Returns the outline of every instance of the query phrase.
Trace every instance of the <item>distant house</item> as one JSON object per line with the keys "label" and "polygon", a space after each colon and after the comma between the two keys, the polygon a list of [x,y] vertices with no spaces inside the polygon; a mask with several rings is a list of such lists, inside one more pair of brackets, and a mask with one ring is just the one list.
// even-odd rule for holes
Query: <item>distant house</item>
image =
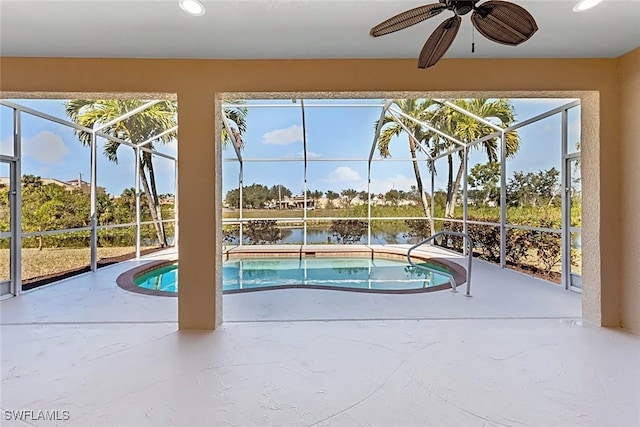
{"label": "distant house", "polygon": [[80,190],[81,191],[86,194],[90,194],[90,183],[87,182],[79,179],[72,179],[74,180],[65,181],[64,184],[69,185],[74,189]]}
{"label": "distant house", "polygon": [[[305,205],[304,194],[299,196],[285,196],[282,200],[276,201],[276,206],[280,209],[303,209]],[[310,199],[307,199],[306,204],[307,208],[315,208],[314,200]]]}
{"label": "distant house", "polygon": [[[58,179],[54,178],[49,178],[45,177],[40,179],[43,185],[54,184],[63,187],[68,191],[78,190],[85,194],[90,194],[90,183],[82,180],[76,179],[71,180],[67,181],[62,181]],[[0,188],[4,188],[9,187],[10,183],[10,177],[0,177]],[[106,192],[105,187],[97,186],[97,194],[105,194]]]}
{"label": "distant house", "polygon": [[159,204],[162,205],[172,205],[175,203],[175,199],[174,195],[170,194],[164,194],[159,196]]}

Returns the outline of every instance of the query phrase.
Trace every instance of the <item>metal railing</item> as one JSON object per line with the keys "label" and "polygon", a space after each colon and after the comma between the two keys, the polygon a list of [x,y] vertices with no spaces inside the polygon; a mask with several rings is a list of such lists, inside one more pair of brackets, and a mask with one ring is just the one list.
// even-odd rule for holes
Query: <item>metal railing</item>
{"label": "metal railing", "polygon": [[412,267],[421,269],[435,273],[447,276],[452,286],[452,291],[457,292],[457,285],[452,274],[444,272],[443,271],[422,265],[416,264],[411,260],[411,252],[420,246],[433,240],[440,236],[445,235],[457,236],[464,238],[468,246],[466,252],[467,259],[466,282],[466,296],[470,296],[471,277],[471,273],[473,253],[473,243],[469,235],[465,233],[444,230],[436,233],[424,240],[410,247],[407,253],[407,258],[409,263]]}

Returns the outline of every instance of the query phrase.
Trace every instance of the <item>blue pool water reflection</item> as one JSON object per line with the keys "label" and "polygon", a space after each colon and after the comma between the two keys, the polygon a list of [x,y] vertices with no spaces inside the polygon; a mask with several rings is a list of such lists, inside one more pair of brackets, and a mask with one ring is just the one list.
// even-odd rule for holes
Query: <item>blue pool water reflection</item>
{"label": "blue pool water reflection", "polygon": [[[305,285],[317,287],[347,288],[381,290],[404,290],[428,288],[449,283],[448,276],[415,268],[402,261],[387,259],[376,259],[353,257],[287,258],[280,257],[276,258],[249,258],[226,261],[223,266],[223,291],[297,285]],[[175,264],[153,270],[136,278],[135,282],[138,286],[149,289],[170,292],[177,292],[178,287],[177,270],[179,265]],[[423,264],[445,272],[446,268],[437,265]]]}

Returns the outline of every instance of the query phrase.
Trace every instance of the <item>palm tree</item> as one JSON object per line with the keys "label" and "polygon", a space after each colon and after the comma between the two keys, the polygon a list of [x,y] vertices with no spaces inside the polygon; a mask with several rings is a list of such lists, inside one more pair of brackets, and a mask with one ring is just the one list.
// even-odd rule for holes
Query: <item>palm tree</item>
{"label": "palm tree", "polygon": [[[493,128],[448,106],[441,104],[432,117],[434,127],[464,143],[469,143],[496,132]],[[496,124],[504,128],[512,124],[515,120],[514,108],[508,99],[501,99],[491,100],[484,98],[452,100],[452,103],[477,116],[484,119],[497,121]],[[453,166],[453,154],[447,154],[448,168],[448,179],[445,212],[447,218],[453,217],[464,169],[464,151],[458,151],[460,162],[454,179]],[[455,143],[442,137],[434,132],[427,132],[426,138],[431,148],[431,155],[434,157],[446,151],[450,151],[456,148]],[[492,138],[472,147],[485,151],[489,162],[497,162],[500,144],[500,138]],[[520,144],[520,138],[516,131],[506,133],[506,140],[507,156],[511,157],[518,151]]]}
{"label": "palm tree", "polygon": [[[103,130],[107,134],[132,143],[138,144],[177,126],[177,103],[173,101],[162,101],[135,115],[119,122]],[[135,100],[72,100],[65,103],[66,114],[76,123],[91,128],[97,124],[108,122],[142,105],[145,101]],[[162,222],[161,209],[159,202],[152,154],[141,150],[140,155],[140,177],[146,199],[156,230],[157,237],[161,246],[166,246],[167,242]],[[227,116],[230,120],[234,141],[240,148],[243,146],[242,135],[246,130],[247,109],[238,105],[227,109]],[[121,144],[109,140],[105,143],[103,153],[111,161],[118,163],[118,149]],[[88,132],[74,131],[84,145],[91,145],[91,136]],[[167,143],[177,137],[177,132],[170,132],[156,139],[159,143]],[[221,133],[223,146],[232,140],[224,126]],[[229,100],[229,104],[243,104],[238,100]],[[146,145],[152,150],[153,143]]]}
{"label": "palm tree", "polygon": [[[137,145],[176,126],[177,122],[177,103],[173,101],[162,101],[126,119],[120,121],[104,129],[104,133],[117,138]],[[142,100],[70,100],[65,103],[66,112],[72,121],[80,125],[91,128],[97,125],[111,121],[144,104]],[[152,155],[147,152],[140,150],[140,178],[148,206],[154,223],[159,244],[163,247],[167,246],[158,197]],[[118,150],[122,144],[108,139],[104,145],[103,154],[114,163],[118,163]],[[83,131],[75,130],[75,134],[84,145],[91,145],[91,134]],[[177,132],[173,131],[163,135],[155,140],[161,143],[167,143],[177,137]],[[146,146],[153,149],[152,143]]]}
{"label": "palm tree", "polygon": [[[429,201],[424,190],[416,152],[422,149],[415,142],[425,139],[426,133],[421,125],[403,116],[396,118],[388,111],[382,121],[381,131],[377,144],[381,156],[384,158],[390,157],[390,153],[389,146],[392,139],[398,136],[407,128],[411,133],[407,135],[408,139],[408,145],[413,165],[414,174],[416,179],[416,185],[426,219],[431,219],[431,214],[429,205]],[[407,115],[424,122],[429,122],[433,113],[434,102],[430,99],[395,99],[391,104]],[[431,234],[434,234],[433,224],[431,223]]]}
{"label": "palm tree", "polygon": [[[245,102],[241,100],[226,100],[225,104],[234,104],[234,107],[228,107],[224,109],[230,125],[234,142],[238,148],[242,149],[244,147],[244,143],[242,136],[246,131],[246,120],[248,111],[246,107],[240,106]],[[233,141],[227,130],[226,126],[222,125],[221,137],[223,148],[229,143]]]}

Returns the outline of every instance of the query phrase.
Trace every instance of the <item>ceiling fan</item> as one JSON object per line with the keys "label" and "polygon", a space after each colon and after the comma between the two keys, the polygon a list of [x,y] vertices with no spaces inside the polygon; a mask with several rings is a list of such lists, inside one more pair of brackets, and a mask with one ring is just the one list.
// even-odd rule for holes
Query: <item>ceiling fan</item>
{"label": "ceiling fan", "polygon": [[516,4],[500,0],[488,0],[477,6],[480,0],[439,0],[439,3],[429,4],[411,9],[394,16],[373,27],[370,32],[371,36],[376,37],[392,33],[406,28],[433,17],[446,10],[452,11],[455,15],[442,22],[430,36],[421,50],[418,60],[418,67],[423,69],[435,65],[446,52],[454,41],[461,24],[462,16],[472,12],[471,21],[478,32],[488,39],[505,45],[516,46],[530,39],[538,29],[535,19],[528,11]]}

